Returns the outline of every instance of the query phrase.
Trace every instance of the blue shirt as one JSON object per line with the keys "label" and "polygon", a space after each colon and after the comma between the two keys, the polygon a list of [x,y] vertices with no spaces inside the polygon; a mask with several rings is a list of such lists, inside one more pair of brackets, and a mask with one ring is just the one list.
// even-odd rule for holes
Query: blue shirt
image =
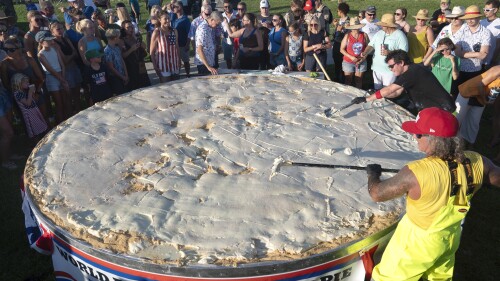
{"label": "blue shirt", "polygon": [[188,39],[188,35],[191,28],[191,23],[186,15],[183,15],[182,17],[172,21],[172,26],[177,30],[178,34],[178,38],[179,46],[182,47],[186,46]]}
{"label": "blue shirt", "polygon": [[104,56],[105,62],[112,62],[115,68],[121,75],[125,75],[125,65],[123,65],[123,63],[121,51],[120,47],[116,46],[107,45],[104,50]]}

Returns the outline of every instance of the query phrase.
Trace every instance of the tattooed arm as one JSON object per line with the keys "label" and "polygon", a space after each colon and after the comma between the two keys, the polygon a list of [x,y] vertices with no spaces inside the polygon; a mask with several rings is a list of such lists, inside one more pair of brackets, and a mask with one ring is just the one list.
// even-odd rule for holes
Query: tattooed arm
{"label": "tattooed arm", "polygon": [[369,175],[368,180],[368,190],[371,197],[375,202],[381,202],[397,198],[404,195],[404,194],[408,193],[409,197],[415,200],[420,199],[420,186],[415,176],[411,170],[405,165],[394,177],[389,178],[385,180],[380,180],[379,175]]}

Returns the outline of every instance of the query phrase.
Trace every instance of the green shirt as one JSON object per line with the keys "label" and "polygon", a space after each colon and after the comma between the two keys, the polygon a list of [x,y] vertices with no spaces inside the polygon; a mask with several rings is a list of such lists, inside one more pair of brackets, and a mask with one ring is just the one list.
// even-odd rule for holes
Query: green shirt
{"label": "green shirt", "polygon": [[[442,53],[438,53],[432,58],[431,63],[433,64],[432,71],[434,75],[438,80],[442,86],[446,89],[449,94],[450,92],[453,79],[452,74],[452,64],[449,58],[445,58]],[[454,56],[456,68],[458,71],[460,68],[460,57]]]}

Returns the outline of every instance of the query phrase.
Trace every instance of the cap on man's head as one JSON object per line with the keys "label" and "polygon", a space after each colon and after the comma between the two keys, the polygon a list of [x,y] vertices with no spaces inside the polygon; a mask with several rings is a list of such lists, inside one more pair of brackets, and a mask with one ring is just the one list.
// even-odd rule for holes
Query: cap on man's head
{"label": "cap on man's head", "polygon": [[36,33],[35,38],[36,42],[41,43],[39,42],[45,41],[52,40],[56,38],[48,31],[44,30]]}
{"label": "cap on man's head", "polygon": [[89,60],[93,58],[95,58],[102,57],[104,55],[100,50],[94,49],[92,49],[85,52],[85,57],[88,61]]}
{"label": "cap on man's head", "polygon": [[69,2],[76,2],[78,0],[66,0]]}
{"label": "cap on man's head", "polygon": [[308,11],[312,10],[313,8],[312,1],[308,0],[307,2],[306,0],[305,6],[304,4],[303,10]]}
{"label": "cap on man's head", "polygon": [[416,121],[407,121],[402,124],[402,129],[407,132],[413,134],[431,135],[441,137],[447,138],[456,136],[458,132],[459,128],[459,123],[455,116],[451,113],[445,110],[435,107],[426,108],[419,112],[415,120]]}
{"label": "cap on man's head", "polygon": [[376,7],[374,6],[368,6],[366,10],[366,12],[371,13],[375,13],[376,11]]}
{"label": "cap on man's head", "polygon": [[260,3],[260,8],[269,8],[269,4],[268,0],[261,0]]}

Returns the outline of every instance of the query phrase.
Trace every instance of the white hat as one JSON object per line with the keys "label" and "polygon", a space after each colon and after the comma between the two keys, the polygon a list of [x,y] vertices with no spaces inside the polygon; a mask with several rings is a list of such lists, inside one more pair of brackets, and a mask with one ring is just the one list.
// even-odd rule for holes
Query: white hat
{"label": "white hat", "polygon": [[269,8],[269,4],[268,0],[261,0],[260,3],[260,8]]}
{"label": "white hat", "polygon": [[461,6],[454,6],[450,14],[445,16],[447,18],[455,18],[463,16],[465,13],[465,8]]}

